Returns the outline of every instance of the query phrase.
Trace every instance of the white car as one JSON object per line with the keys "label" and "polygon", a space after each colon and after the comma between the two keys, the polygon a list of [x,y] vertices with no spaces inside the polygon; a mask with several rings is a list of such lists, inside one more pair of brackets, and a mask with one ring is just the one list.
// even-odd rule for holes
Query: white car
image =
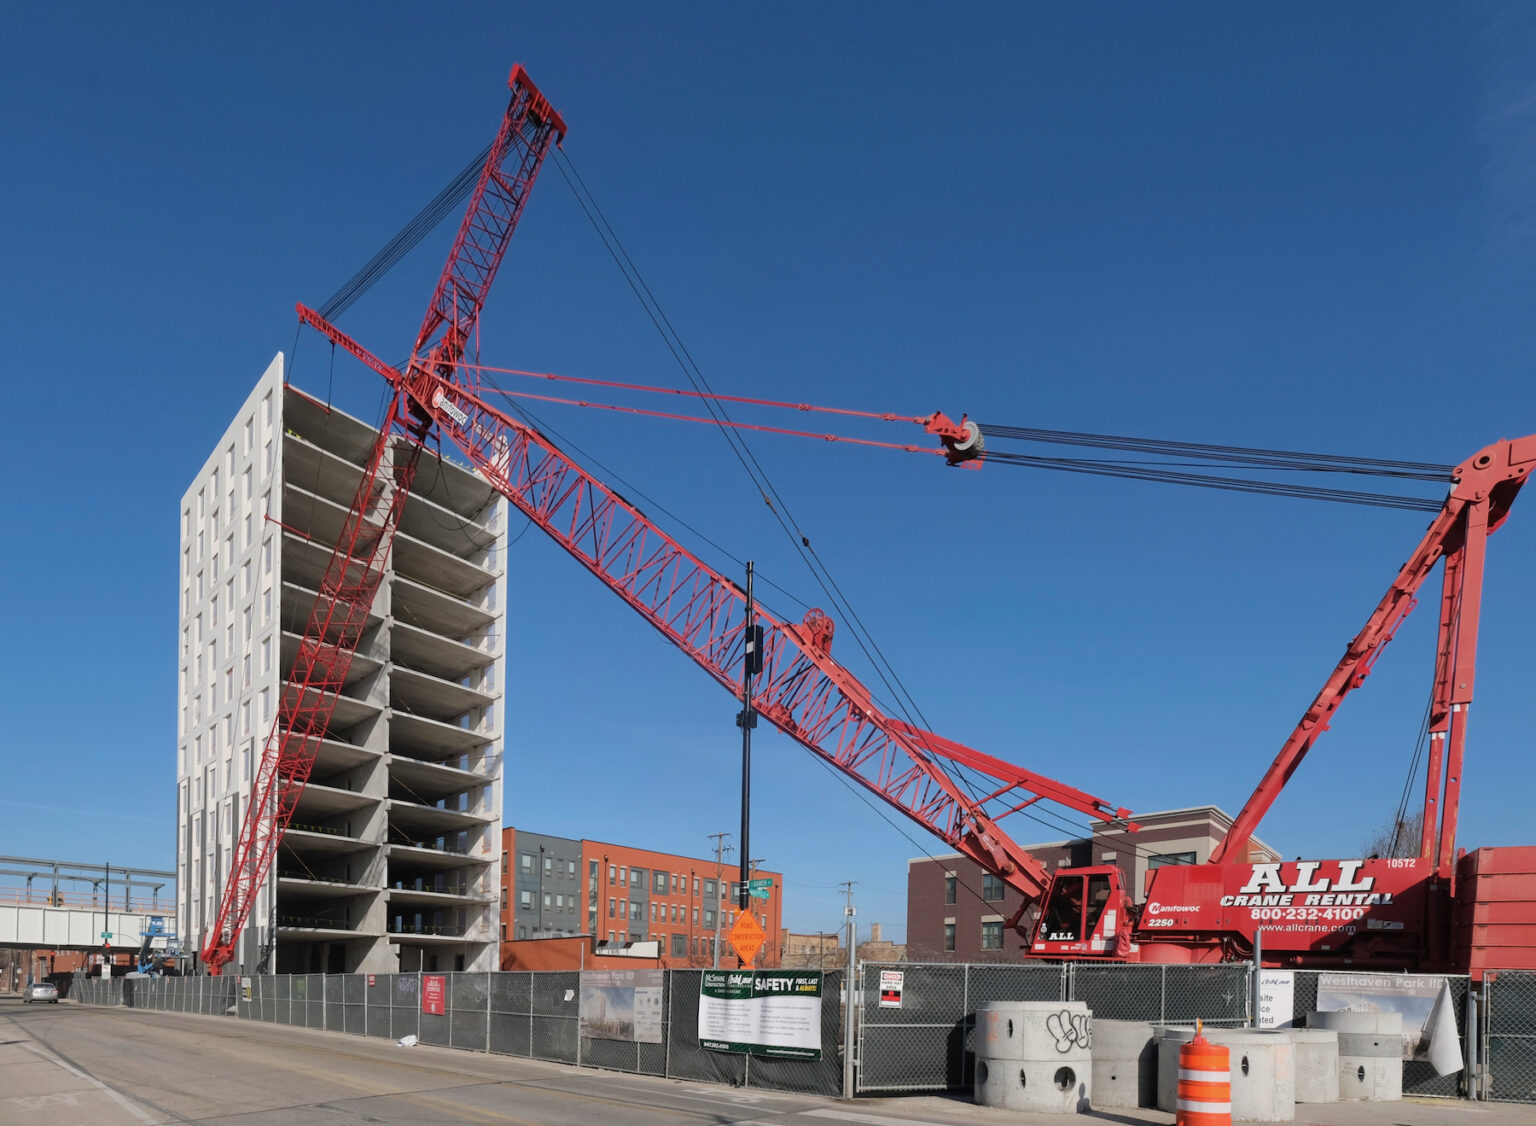
{"label": "white car", "polygon": [[24,1002],[31,1002],[35,1001],[56,1003],[60,1000],[57,988],[53,984],[46,982],[35,982],[26,988],[23,998]]}

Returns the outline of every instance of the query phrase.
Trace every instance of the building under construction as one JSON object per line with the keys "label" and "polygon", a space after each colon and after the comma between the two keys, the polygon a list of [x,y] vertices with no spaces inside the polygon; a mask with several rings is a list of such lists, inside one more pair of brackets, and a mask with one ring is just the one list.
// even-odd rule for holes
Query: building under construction
{"label": "building under construction", "polygon": [[[429,457],[422,460],[380,588],[312,771],[239,943],[235,969],[285,972],[496,969],[502,758],[506,502],[470,470]],[[319,588],[378,430],[286,384],[281,354],[266,370],[190,485],[181,501],[178,764],[178,911],[187,945],[201,949],[218,910],[253,777]]]}

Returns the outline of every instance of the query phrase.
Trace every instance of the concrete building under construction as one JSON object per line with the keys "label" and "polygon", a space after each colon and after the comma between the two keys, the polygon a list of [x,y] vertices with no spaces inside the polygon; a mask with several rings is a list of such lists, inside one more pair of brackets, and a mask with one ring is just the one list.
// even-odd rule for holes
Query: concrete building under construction
{"label": "concrete building under construction", "polygon": [[[376,601],[306,788],[243,934],[232,970],[291,972],[377,972],[497,968],[500,867],[506,502],[473,472],[428,454],[422,460]],[[185,944],[202,948],[217,912],[256,769],[324,571],[378,431],[286,384],[279,354],[254,388],[181,499],[177,846],[178,906]]]}

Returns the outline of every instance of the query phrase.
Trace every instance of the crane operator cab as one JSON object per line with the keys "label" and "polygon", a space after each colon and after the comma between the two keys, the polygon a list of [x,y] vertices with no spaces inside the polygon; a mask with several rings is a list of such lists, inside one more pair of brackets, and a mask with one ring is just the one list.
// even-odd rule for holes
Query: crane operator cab
{"label": "crane operator cab", "polygon": [[1060,871],[1053,877],[1029,950],[1032,957],[1110,958],[1123,957],[1129,952],[1130,934],[1120,870],[1113,865]]}

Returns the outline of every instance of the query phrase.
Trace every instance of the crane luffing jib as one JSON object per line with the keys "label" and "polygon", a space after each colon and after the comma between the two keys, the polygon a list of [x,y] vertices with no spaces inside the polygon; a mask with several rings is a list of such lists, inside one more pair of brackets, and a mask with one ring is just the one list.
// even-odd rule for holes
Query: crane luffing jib
{"label": "crane luffing jib", "polygon": [[[244,811],[228,880],[201,955],[206,966],[216,974],[233,958],[238,938],[270,873],[276,853],[311,772],[373,603],[432,417],[398,385],[327,567],[286,681]],[[511,97],[420,330],[407,371],[418,381],[451,377],[463,357],[485,299],[550,144],[564,137],[565,126],[519,65],[509,75]]]}
{"label": "crane luffing jib", "polygon": [[[1048,871],[997,824],[1044,798],[1096,817],[1126,822],[1127,810],[885,715],[864,685],[830,655],[834,625],[822,611],[812,609],[801,623],[784,622],[759,609],[756,622],[765,629],[762,672],[757,676],[753,707],[774,726],[1004,880],[1030,902],[1043,897],[1051,879]],[[540,432],[494,408],[460,386],[424,372],[403,373],[379,359],[302,304],[298,316],[411,396],[416,410],[426,412],[494,488],[730,692],[737,693],[744,658],[745,596],[737,583],[708,567],[626,500],[583,469]],[[969,793],[945,764],[960,766],[990,779],[985,792]]]}
{"label": "crane luffing jib", "polygon": [[1327,730],[1341,701],[1367,678],[1383,649],[1416,604],[1417,595],[1438,561],[1444,559],[1435,670],[1428,720],[1429,750],[1420,856],[1432,861],[1439,876],[1451,876],[1468,709],[1472,699],[1486,536],[1502,525],[1518,492],[1536,464],[1536,434],[1487,446],[1453,470],[1451,491],[1418,544],[1281,749],[1222,841],[1212,850],[1211,863],[1244,863],[1256,827],[1317,739]]}

